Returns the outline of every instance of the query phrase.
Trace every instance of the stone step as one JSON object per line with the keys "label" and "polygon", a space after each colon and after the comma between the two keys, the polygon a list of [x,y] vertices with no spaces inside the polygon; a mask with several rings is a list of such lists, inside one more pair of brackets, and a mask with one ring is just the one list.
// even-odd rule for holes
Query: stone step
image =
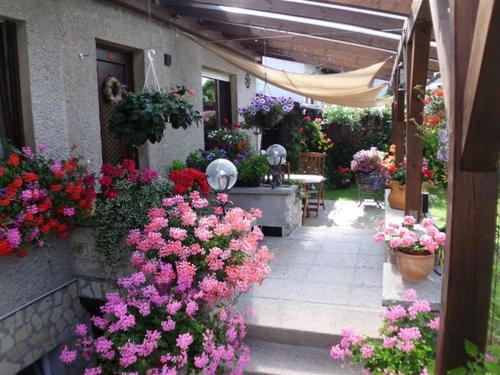
{"label": "stone step", "polygon": [[329,355],[329,349],[289,345],[256,340],[246,340],[251,349],[251,361],[245,372],[248,375],[329,375],[361,373],[361,369],[357,367],[342,368],[339,362],[333,361]]}
{"label": "stone step", "polygon": [[241,300],[238,305],[239,311],[253,310],[253,316],[247,319],[247,334],[249,338],[268,342],[320,348],[329,348],[340,341],[342,328],[349,327],[358,333],[371,337],[377,337],[378,331],[382,324],[382,320],[378,309],[361,308],[314,303],[280,300],[248,296]]}

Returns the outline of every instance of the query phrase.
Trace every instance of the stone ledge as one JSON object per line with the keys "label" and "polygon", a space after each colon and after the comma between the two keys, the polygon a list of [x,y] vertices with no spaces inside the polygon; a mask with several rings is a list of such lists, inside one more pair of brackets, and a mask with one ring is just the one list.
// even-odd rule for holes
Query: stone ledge
{"label": "stone ledge", "polygon": [[232,189],[228,192],[229,196],[240,194],[247,194],[270,195],[287,195],[296,194],[297,190],[297,185],[282,185],[273,189],[269,186],[249,187],[236,187]]}
{"label": "stone ledge", "polygon": [[403,280],[395,264],[389,263],[384,263],[383,274],[383,290],[382,305],[387,306],[395,303],[408,304],[411,302],[404,298],[404,291],[411,288],[416,290],[419,299],[424,299],[429,301],[433,310],[440,311],[442,277],[438,275],[433,271],[429,276],[427,280],[421,283],[414,283]]}

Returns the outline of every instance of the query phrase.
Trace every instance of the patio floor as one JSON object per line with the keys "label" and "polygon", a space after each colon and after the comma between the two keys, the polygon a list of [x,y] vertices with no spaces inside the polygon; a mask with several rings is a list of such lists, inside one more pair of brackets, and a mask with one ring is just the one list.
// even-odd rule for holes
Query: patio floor
{"label": "patio floor", "polygon": [[375,226],[383,214],[383,210],[370,205],[359,207],[353,201],[327,201],[326,208],[318,217],[313,216],[305,220],[305,225],[286,238],[266,237],[264,242],[275,253],[275,258],[271,265],[272,270],[268,280],[261,286],[254,289],[253,297],[326,304],[380,308],[382,299],[382,281],[384,253],[379,246],[373,244],[372,238]]}
{"label": "patio floor", "polygon": [[[271,264],[271,273],[268,279],[240,302],[240,306],[254,310],[254,317],[249,320],[248,332],[253,354],[249,373],[263,374],[344,374],[349,370],[336,367],[329,357],[329,347],[339,341],[341,328],[348,326],[370,336],[375,336],[381,325],[380,311],[382,307],[382,283],[384,252],[380,246],[373,243],[372,238],[377,224],[384,214],[384,210],[368,203],[360,207],[353,201],[327,201],[326,209],[317,216],[306,219],[304,225],[286,238],[266,237],[264,242],[276,255]],[[292,362],[302,357],[304,350],[315,351],[316,359],[300,370]],[[276,355],[270,355],[269,350],[276,350]]]}

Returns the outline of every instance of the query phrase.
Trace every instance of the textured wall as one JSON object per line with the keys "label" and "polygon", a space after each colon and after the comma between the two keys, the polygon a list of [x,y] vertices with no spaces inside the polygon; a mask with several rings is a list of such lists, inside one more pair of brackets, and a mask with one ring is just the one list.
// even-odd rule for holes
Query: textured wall
{"label": "textured wall", "polygon": [[[79,153],[91,161],[93,167],[97,168],[101,161],[101,152],[96,69],[96,41],[111,44],[133,51],[135,67],[134,79],[136,88],[142,88],[147,49],[154,48],[157,53],[156,67],[160,85],[183,84],[201,94],[201,66],[225,72],[233,76],[235,84],[233,101],[234,115],[238,106],[246,105],[255,93],[255,82],[252,78],[251,88],[247,89],[244,84],[245,73],[231,66],[166,25],[155,21],[150,21],[147,17],[102,1],[88,0],[5,0],[0,2],[0,16],[20,21],[26,28],[27,45],[20,45],[20,53],[27,53],[28,67],[28,92],[22,93],[31,97],[33,120],[27,127],[33,127],[35,144],[46,143],[51,145],[53,155],[66,155],[72,144],[79,145]],[[203,146],[203,127],[199,125],[183,130],[167,129],[164,139],[160,144],[145,146],[141,152],[141,162],[164,173],[173,159],[184,159],[190,151]],[[163,52],[172,55],[172,64],[169,68],[163,65]],[[196,107],[201,110],[201,95],[196,96]],[[89,56],[82,60],[78,58],[80,52]]]}
{"label": "textured wall", "polygon": [[20,258],[16,257],[3,257],[0,261],[0,317],[23,305],[30,302],[35,298],[50,291],[73,278],[72,261],[72,253],[69,241],[63,240],[52,241],[50,250],[44,249],[32,249],[27,257]]}
{"label": "textured wall", "polygon": [[13,375],[38,359],[45,354],[53,350],[72,336],[75,324],[86,316],[84,308],[80,305],[77,282],[72,282],[53,293],[38,300],[27,307],[14,313],[6,318],[0,321],[0,375]]}

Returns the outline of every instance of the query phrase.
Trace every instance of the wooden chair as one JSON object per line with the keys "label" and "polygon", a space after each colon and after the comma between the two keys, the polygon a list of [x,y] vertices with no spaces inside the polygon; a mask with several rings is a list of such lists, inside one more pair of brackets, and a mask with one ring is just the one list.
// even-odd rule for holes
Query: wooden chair
{"label": "wooden chair", "polygon": [[[300,153],[299,156],[298,169],[297,173],[302,174],[325,176],[325,168],[326,154],[317,152],[308,152],[304,153]],[[320,205],[325,210],[324,187],[324,180],[316,186],[314,185],[309,186],[306,192],[307,196],[306,203],[307,207],[304,207],[305,212],[315,211],[317,217],[319,214],[319,209]]]}

